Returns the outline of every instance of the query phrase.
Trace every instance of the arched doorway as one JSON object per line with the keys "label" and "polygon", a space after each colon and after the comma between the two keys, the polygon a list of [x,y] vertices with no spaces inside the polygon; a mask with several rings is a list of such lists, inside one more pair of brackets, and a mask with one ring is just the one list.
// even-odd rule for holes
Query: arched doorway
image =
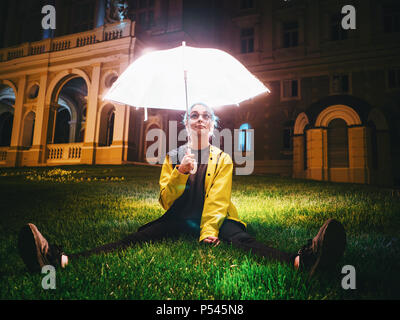
{"label": "arched doorway", "polygon": [[346,122],[343,119],[337,118],[330,121],[328,125],[328,160],[328,164],[329,168],[349,168],[349,152],[348,135],[348,131]]}
{"label": "arched doorway", "polygon": [[102,109],[100,117],[99,140],[99,146],[109,146],[112,144],[114,135],[114,131],[115,113],[116,109],[115,108],[112,104],[106,104]]}
{"label": "arched doorway", "polygon": [[10,146],[11,142],[12,131],[14,115],[15,93],[13,89],[9,86],[0,84],[0,146]]}
{"label": "arched doorway", "polygon": [[63,106],[57,109],[56,118],[56,122],[53,142],[54,143],[56,144],[74,142],[70,140],[70,131],[71,115],[71,111],[66,107]]}
{"label": "arched doorway", "polygon": [[57,144],[66,143],[74,143],[83,141],[81,133],[82,129],[85,125],[86,120],[87,100],[88,88],[85,79],[76,75],[70,75],[61,80],[55,88],[52,100],[52,111],[49,117],[49,123],[48,142]]}

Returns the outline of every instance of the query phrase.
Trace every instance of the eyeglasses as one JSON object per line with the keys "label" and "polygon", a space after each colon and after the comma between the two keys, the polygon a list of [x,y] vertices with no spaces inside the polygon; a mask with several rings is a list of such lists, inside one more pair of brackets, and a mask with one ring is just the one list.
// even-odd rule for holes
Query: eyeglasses
{"label": "eyeglasses", "polygon": [[198,112],[192,112],[189,117],[190,117],[191,120],[195,120],[199,119],[200,115],[205,121],[209,121],[212,117],[211,114],[207,112],[203,114],[199,114]]}

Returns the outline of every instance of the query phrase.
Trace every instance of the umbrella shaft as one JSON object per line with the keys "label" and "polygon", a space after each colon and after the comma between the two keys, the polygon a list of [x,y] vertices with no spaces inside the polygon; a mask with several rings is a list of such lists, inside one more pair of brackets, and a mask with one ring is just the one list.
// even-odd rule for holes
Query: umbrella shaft
{"label": "umbrella shaft", "polygon": [[188,113],[188,97],[187,82],[187,72],[188,71],[184,70],[184,74],[185,90],[186,105],[186,109],[187,117],[189,116]]}

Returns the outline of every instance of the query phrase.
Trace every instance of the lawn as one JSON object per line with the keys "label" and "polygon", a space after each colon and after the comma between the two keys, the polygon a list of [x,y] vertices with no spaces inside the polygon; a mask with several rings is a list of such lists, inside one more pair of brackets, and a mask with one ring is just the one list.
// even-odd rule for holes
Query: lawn
{"label": "lawn", "polygon": [[[335,218],[343,223],[347,232],[348,244],[345,254],[335,273],[329,275],[317,275],[310,280],[305,272],[297,272],[290,266],[245,253],[224,243],[215,248],[199,244],[196,240],[182,237],[178,241],[164,240],[160,242],[143,244],[124,250],[73,261],[66,269],[56,271],[56,290],[44,290],[41,285],[43,274],[32,275],[27,272],[16,250],[17,234],[21,226],[28,222],[33,222],[50,242],[62,245],[66,252],[74,253],[123,238],[145,223],[155,219],[164,213],[158,202],[158,189],[159,167],[135,166],[78,166],[80,167],[0,169],[0,299],[229,299],[267,300],[272,299],[400,299],[400,199],[397,191],[364,185],[317,182],[270,176],[233,176],[232,200],[238,209],[241,219],[247,222],[249,232],[259,240],[271,246],[290,252],[297,251],[308,239],[313,237],[326,219]],[[344,276],[341,272],[344,265],[353,265],[356,271],[356,289],[344,290],[341,285]]]}

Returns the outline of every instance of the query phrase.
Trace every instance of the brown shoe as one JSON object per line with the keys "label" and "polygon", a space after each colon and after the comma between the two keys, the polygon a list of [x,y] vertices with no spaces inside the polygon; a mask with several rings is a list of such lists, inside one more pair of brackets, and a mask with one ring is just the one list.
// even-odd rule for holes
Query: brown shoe
{"label": "brown shoe", "polygon": [[30,272],[41,272],[43,266],[48,265],[52,265],[56,267],[61,265],[61,257],[63,253],[59,247],[55,245],[49,245],[48,241],[42,235],[34,224],[29,223],[21,228],[19,235],[18,242],[18,250],[21,257]]}
{"label": "brown shoe", "polygon": [[315,272],[329,269],[335,266],[343,255],[346,244],[346,234],[343,225],[338,221],[334,219],[328,219],[320,229],[317,235],[298,251],[298,254],[300,258],[300,269],[305,269],[310,270],[310,276],[312,276]]}

